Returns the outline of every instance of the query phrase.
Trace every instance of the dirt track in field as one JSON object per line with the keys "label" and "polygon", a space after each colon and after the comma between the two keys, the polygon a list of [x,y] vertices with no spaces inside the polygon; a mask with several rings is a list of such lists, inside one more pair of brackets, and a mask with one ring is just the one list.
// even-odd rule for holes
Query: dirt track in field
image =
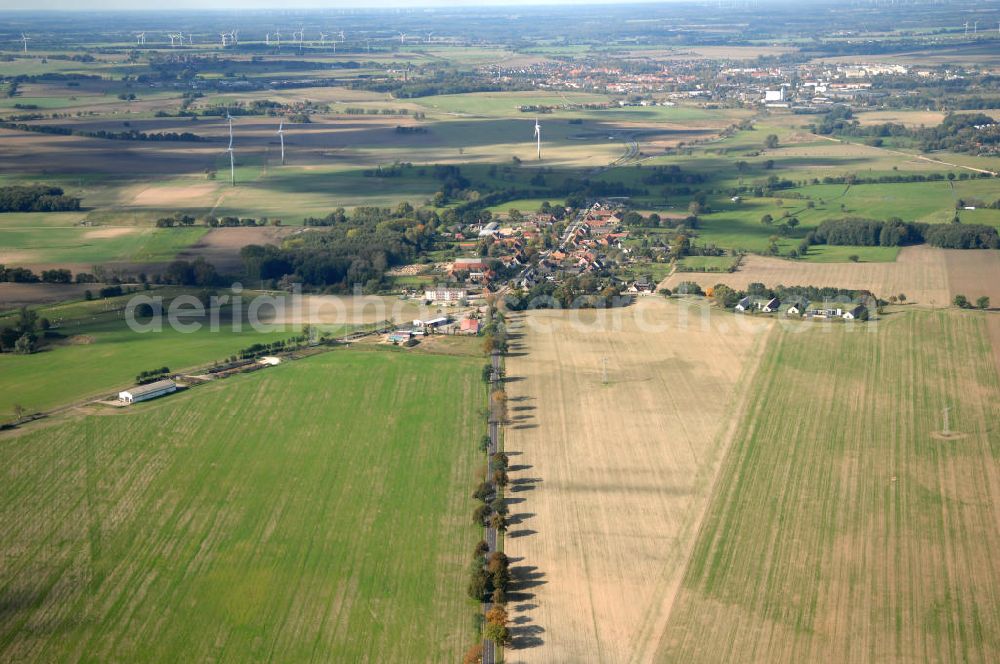
{"label": "dirt track in field", "polygon": [[[812,263],[751,255],[746,257],[740,268],[735,273],[676,273],[663,282],[669,289],[684,281],[694,281],[703,287],[723,283],[738,289],[745,289],[749,283],[760,282],[772,288],[777,285],[831,287],[851,289],[868,289],[877,296],[885,298],[903,293],[911,303],[940,307],[950,303],[948,251],[923,246],[901,248],[896,262],[850,263]],[[971,255],[985,253],[977,251],[959,251],[963,260]]]}
{"label": "dirt track in field", "polygon": [[[632,307],[600,312],[532,312],[511,315],[512,346],[507,363],[510,419],[504,435],[511,466],[510,507],[511,524],[504,543],[516,582],[511,598],[513,645],[506,662],[631,662],[648,660],[660,639],[731,433],[730,424],[738,419],[743,394],[764,345],[769,324],[741,327],[733,315],[706,313],[652,296]],[[571,323],[577,313],[587,325]],[[603,358],[607,358],[607,384],[603,374]]]}

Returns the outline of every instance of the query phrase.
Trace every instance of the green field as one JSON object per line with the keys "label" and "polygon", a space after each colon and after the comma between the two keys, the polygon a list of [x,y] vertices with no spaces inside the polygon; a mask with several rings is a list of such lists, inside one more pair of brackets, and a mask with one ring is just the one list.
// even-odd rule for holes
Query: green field
{"label": "green field", "polygon": [[[847,185],[810,185],[775,193],[772,197],[747,197],[737,204],[724,197],[718,197],[710,201],[712,211],[700,217],[700,226],[697,231],[699,244],[715,244],[721,247],[759,252],[766,251],[770,236],[778,236],[778,245],[782,253],[795,248],[803,237],[825,220],[849,217],[861,217],[882,220],[897,217],[905,220],[932,223],[949,223],[956,214],[956,200],[976,198],[992,202],[997,196],[994,180],[968,180],[970,181]],[[895,259],[898,247],[823,247],[813,246],[805,259],[824,262],[846,261],[849,255],[857,254],[865,261],[890,261]],[[1000,209],[978,209],[973,211],[959,211],[958,215],[965,223],[978,223],[1000,227]],[[780,228],[786,216],[798,218],[800,225],[784,235]],[[771,225],[762,224],[761,219],[767,213],[775,220]]]}
{"label": "green field", "polygon": [[[778,331],[757,373],[752,407],[742,421],[724,467],[661,646],[660,661],[898,661],[991,662],[1000,659],[1000,568],[995,564],[1000,535],[996,520],[1000,466],[1000,385],[987,331],[988,315],[952,312],[892,312],[868,330],[807,324]],[[943,407],[950,406],[950,430],[962,433],[957,439],[940,439]]]}
{"label": "green field", "polygon": [[736,263],[736,258],[732,256],[687,256],[680,260],[679,266],[694,271],[711,271],[726,272]]}
{"label": "green field", "polygon": [[196,242],[208,230],[202,227],[158,229],[154,228],[101,228],[41,226],[37,227],[3,224],[0,228],[0,260],[7,251],[17,257],[9,264],[40,263],[100,263],[120,261],[168,261],[174,258],[178,252]]}
{"label": "green field", "polygon": [[4,661],[308,661],[455,662],[473,638],[470,601],[463,590],[468,556],[478,532],[467,520],[477,454],[474,441],[481,432],[478,359],[386,352],[337,351],[249,375],[233,378],[116,412],[92,413],[64,423],[0,438],[3,473],[0,587],[0,658]]}
{"label": "green field", "polygon": [[[14,404],[19,404],[32,412],[44,410],[86,397],[99,396],[129,385],[141,371],[167,366],[175,371],[224,360],[234,353],[253,344],[287,339],[299,333],[297,329],[256,332],[245,325],[242,331],[235,331],[225,315],[220,316],[220,329],[214,332],[208,329],[208,318],[199,319],[204,325],[200,331],[185,333],[174,330],[165,322],[161,332],[136,333],[127,327],[120,311],[103,312],[104,301],[41,307],[38,316],[50,318],[60,338],[48,340],[40,352],[28,355],[0,353],[0,422],[12,419]],[[120,298],[119,306],[123,306],[125,298]]]}

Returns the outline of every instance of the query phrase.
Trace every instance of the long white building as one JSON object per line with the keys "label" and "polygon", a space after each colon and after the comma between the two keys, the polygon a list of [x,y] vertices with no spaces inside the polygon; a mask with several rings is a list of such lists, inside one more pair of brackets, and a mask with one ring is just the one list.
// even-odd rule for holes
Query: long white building
{"label": "long white building", "polygon": [[154,398],[177,391],[177,386],[175,382],[171,380],[161,380],[147,384],[138,386],[125,391],[119,392],[118,398],[121,401],[129,404]]}

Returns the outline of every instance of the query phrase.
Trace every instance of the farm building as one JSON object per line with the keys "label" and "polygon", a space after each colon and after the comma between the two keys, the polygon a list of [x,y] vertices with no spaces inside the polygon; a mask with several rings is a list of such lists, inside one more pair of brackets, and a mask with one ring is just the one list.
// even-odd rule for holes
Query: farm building
{"label": "farm building", "polygon": [[452,272],[466,272],[481,271],[486,266],[483,258],[456,258],[452,266]]}
{"label": "farm building", "polygon": [[175,382],[171,380],[160,380],[145,385],[141,385],[119,393],[118,397],[120,401],[128,404],[151,399],[177,391],[177,386]]}
{"label": "farm building", "polygon": [[281,358],[274,356],[263,356],[258,361],[259,364],[270,366],[275,366],[281,363]]}
{"label": "farm building", "polygon": [[431,319],[423,320],[417,319],[413,320],[413,327],[420,329],[433,329],[446,324],[451,320],[446,316],[442,316]]}

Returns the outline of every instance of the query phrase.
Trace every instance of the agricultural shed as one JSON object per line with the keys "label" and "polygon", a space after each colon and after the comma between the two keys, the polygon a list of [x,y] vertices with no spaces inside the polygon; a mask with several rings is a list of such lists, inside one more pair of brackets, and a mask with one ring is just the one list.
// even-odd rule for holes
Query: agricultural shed
{"label": "agricultural shed", "polygon": [[144,385],[137,386],[128,390],[119,392],[119,400],[125,403],[133,403],[151,399],[177,391],[177,386],[175,382],[171,380],[160,380]]}

